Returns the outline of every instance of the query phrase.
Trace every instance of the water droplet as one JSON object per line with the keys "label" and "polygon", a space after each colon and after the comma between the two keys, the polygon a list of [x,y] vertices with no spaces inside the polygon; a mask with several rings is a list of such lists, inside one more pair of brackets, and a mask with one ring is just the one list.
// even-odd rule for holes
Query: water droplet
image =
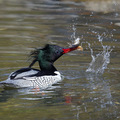
{"label": "water droplet", "polygon": [[103,37],[100,35],[98,35],[98,39],[101,44],[101,45],[103,49],[103,51],[99,52],[95,57],[93,54],[93,48],[92,50],[91,45],[92,44],[88,43],[88,46],[91,52],[92,61],[91,61],[87,70],[85,71],[87,72],[91,72],[96,74],[100,73],[98,74],[103,74],[105,69],[107,68],[107,66],[110,62],[110,54],[112,50],[111,47],[106,45],[105,47],[102,42],[103,41]]}

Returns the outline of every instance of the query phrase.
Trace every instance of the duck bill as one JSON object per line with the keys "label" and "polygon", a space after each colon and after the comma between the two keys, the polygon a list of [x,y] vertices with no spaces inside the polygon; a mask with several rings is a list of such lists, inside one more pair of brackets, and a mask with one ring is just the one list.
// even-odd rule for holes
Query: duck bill
{"label": "duck bill", "polygon": [[83,51],[83,48],[81,46],[77,45],[73,45],[72,47],[68,48],[64,48],[63,50],[63,54],[70,52],[74,50],[79,50]]}

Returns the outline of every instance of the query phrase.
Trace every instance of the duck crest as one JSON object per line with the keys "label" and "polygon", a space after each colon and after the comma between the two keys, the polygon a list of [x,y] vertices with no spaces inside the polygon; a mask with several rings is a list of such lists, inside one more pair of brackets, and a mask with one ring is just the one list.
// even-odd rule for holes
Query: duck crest
{"label": "duck crest", "polygon": [[[30,53],[30,57],[35,58],[33,59],[42,60],[40,59],[44,56],[49,56],[48,55],[50,56],[50,51],[52,50],[49,44],[47,44],[44,48],[40,49],[42,48],[35,48],[35,50]],[[46,54],[45,55],[45,53],[46,53]],[[46,57],[44,57],[44,58],[45,58]]]}
{"label": "duck crest", "polygon": [[53,65],[54,59],[52,45],[51,47],[48,43],[44,48],[40,49],[41,48],[36,48],[35,50],[30,53],[30,57],[34,59],[33,60],[31,64],[28,66],[31,67],[36,63],[34,62],[37,62],[38,60],[40,68],[42,71],[52,71],[52,72],[56,71],[56,69]]}

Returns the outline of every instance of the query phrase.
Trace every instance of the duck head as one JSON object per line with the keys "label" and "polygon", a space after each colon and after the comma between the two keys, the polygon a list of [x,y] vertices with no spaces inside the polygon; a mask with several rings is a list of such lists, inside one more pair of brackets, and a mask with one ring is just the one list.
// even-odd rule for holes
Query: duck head
{"label": "duck head", "polygon": [[39,67],[40,65],[41,70],[49,70],[53,69],[54,72],[56,70],[54,66],[53,65],[54,62],[60,57],[64,54],[77,49],[82,50],[84,49],[80,46],[78,45],[73,45],[73,46],[69,48],[65,48],[55,45],[53,45],[47,44],[44,48],[40,49],[39,48],[33,51],[33,53],[32,51],[30,55],[34,58],[33,62],[28,66],[31,67],[32,67],[37,60],[39,63]]}

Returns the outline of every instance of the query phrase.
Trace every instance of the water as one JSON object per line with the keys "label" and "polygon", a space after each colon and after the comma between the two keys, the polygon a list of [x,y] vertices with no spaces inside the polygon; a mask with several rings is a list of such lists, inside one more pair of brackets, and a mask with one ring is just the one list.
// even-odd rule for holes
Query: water
{"label": "water", "polygon": [[[30,63],[28,60],[28,58],[30,51],[37,47],[43,47],[47,43],[59,45],[65,47],[80,42],[80,45],[84,48],[83,52],[79,51],[74,51],[63,56],[55,63],[56,68],[59,70],[64,77],[64,80],[57,84],[46,90],[40,91],[39,90],[35,91],[30,89],[9,89],[0,88],[0,120],[12,120],[16,119],[21,120],[21,119],[26,120],[26,119],[33,120],[93,120],[120,120],[120,97],[119,93],[120,89],[119,79],[120,79],[119,73],[120,69],[120,45],[119,47],[120,39],[119,31],[120,21],[120,11],[119,7],[120,3],[119,0],[96,1],[90,0],[83,1],[65,0],[59,1],[47,0],[35,1],[31,0],[27,1],[22,0],[18,1],[14,0],[0,1],[0,81],[7,79],[8,75],[13,71],[17,70],[23,67],[27,67]],[[35,64],[34,68],[38,68],[38,64]]]}

